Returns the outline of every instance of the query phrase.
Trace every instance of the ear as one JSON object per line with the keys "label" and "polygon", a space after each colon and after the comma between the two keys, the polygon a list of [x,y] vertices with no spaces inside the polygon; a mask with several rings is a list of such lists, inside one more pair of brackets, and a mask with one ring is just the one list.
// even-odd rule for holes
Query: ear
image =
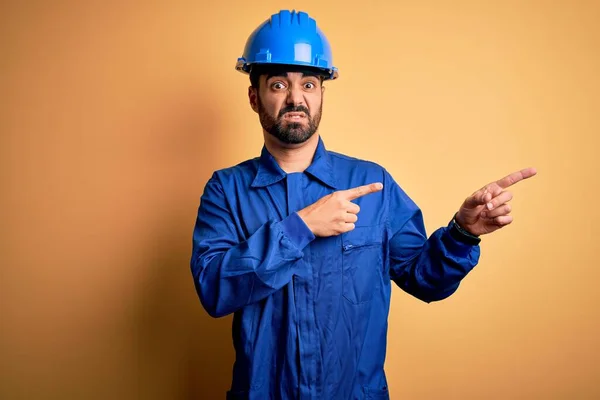
{"label": "ear", "polygon": [[248,91],[248,96],[250,105],[254,112],[258,113],[258,103],[257,96],[258,98],[258,93],[257,89],[251,86],[249,86]]}

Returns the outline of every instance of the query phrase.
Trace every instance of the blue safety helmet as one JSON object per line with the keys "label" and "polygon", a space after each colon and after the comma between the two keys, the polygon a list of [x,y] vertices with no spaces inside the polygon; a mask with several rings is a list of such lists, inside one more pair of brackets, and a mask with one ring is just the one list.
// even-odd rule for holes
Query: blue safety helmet
{"label": "blue safety helmet", "polygon": [[309,17],[308,13],[282,10],[278,14],[274,14],[253,31],[246,43],[243,56],[237,59],[236,70],[245,73],[250,73],[252,66],[259,64],[274,64],[310,67],[324,72],[325,79],[336,79],[338,75],[338,69],[332,65],[332,55],[330,45],[326,37],[317,26],[315,20]]}

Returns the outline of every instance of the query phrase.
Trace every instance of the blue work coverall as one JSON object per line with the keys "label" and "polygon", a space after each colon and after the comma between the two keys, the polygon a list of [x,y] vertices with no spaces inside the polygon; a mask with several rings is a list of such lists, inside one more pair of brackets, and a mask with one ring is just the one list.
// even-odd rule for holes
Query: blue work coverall
{"label": "blue work coverall", "polygon": [[[460,282],[478,262],[480,251],[478,240],[466,237],[450,223],[427,237],[421,211],[384,168],[376,164],[326,150],[321,137],[311,164],[304,172],[285,173],[264,146],[261,156],[214,173],[206,185],[201,199],[193,235],[192,272],[198,295],[204,308],[213,318],[233,314],[233,342],[236,354],[231,389],[227,394],[227,399],[389,399],[384,369],[387,327],[392,281],[406,292],[426,302],[444,299],[456,291]],[[352,188],[374,182],[383,182],[383,190],[353,200],[361,207],[355,229],[337,236],[316,238],[296,212],[335,191]]]}

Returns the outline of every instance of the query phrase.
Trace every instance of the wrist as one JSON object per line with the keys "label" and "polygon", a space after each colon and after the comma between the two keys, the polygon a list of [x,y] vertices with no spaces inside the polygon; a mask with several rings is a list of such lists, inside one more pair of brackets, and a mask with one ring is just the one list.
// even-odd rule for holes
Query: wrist
{"label": "wrist", "polygon": [[309,230],[314,234],[314,231],[309,221],[309,219],[306,213],[305,209],[303,209],[298,211],[297,210],[297,214],[304,223]]}
{"label": "wrist", "polygon": [[467,244],[477,245],[481,240],[478,235],[476,235],[469,231],[461,225],[458,219],[458,213],[456,213],[450,223],[449,231],[452,237],[462,242],[469,243]]}

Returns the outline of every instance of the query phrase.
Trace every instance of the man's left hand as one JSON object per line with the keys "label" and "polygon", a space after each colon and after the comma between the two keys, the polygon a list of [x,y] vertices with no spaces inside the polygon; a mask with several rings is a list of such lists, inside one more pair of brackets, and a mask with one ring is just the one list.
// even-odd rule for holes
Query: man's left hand
{"label": "man's left hand", "polygon": [[533,168],[527,168],[509,175],[485,186],[474,193],[465,200],[456,216],[456,221],[463,229],[476,236],[491,233],[509,224],[513,221],[513,217],[508,214],[511,212],[511,206],[507,203],[513,198],[512,193],[505,190],[509,187],[522,180],[532,177],[538,172]]}

